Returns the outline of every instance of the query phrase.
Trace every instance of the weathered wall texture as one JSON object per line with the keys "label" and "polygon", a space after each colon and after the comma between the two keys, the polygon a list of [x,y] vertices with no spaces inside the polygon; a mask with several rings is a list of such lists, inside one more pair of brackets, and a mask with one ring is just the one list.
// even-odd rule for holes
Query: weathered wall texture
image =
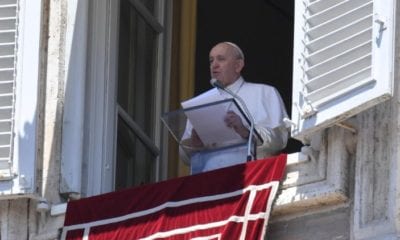
{"label": "weathered wall texture", "polygon": [[348,221],[350,217],[350,212],[348,207],[344,207],[338,209],[326,211],[289,220],[281,222],[275,222],[270,224],[267,235],[267,239],[276,240],[274,239],[289,240],[303,240],[320,239],[318,240],[327,239],[342,240],[349,239],[350,225],[349,227]]}
{"label": "weathered wall texture", "polygon": [[0,201],[0,235],[1,239],[21,239],[21,237],[27,239],[30,233],[34,229],[30,229],[35,225],[28,223],[30,222],[34,222],[34,212],[30,211],[29,200],[25,199],[16,199],[14,200],[6,200]]}

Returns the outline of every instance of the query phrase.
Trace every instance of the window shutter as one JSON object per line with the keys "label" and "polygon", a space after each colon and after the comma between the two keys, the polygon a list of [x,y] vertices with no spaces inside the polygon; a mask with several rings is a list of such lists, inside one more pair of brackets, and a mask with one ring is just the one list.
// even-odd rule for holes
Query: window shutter
{"label": "window shutter", "polygon": [[292,118],[294,125],[292,129],[292,135],[297,138],[303,140],[315,131],[343,120],[387,99],[392,95],[394,47],[394,4],[393,0],[297,0],[295,4],[295,22],[293,68],[293,95]]}
{"label": "window shutter", "polygon": [[16,46],[17,12],[17,6],[16,1],[4,1],[0,2],[0,181],[10,180],[14,177],[12,169],[12,142],[13,122],[15,86],[16,58]]}
{"label": "window shutter", "polygon": [[0,194],[1,198],[5,198],[23,194],[27,196],[35,192],[36,186],[36,162],[37,148],[36,144],[37,134],[36,128],[38,111],[37,106],[39,70],[39,61],[41,13],[42,4],[41,0],[0,0]]}

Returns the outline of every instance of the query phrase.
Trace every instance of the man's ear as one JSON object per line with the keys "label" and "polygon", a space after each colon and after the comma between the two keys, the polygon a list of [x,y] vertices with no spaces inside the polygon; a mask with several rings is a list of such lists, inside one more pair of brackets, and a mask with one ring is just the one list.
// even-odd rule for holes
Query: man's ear
{"label": "man's ear", "polygon": [[236,64],[235,71],[238,73],[240,73],[244,66],[244,62],[243,59],[238,59],[236,60]]}

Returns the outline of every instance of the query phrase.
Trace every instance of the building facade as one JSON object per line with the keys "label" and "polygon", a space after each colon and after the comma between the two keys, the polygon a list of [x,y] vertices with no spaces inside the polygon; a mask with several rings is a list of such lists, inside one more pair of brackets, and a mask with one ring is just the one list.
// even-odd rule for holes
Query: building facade
{"label": "building facade", "polygon": [[[179,102],[193,94],[193,61],[195,42],[193,26],[195,20],[196,1],[86,0],[5,0],[0,2],[0,130],[0,239],[59,239],[67,201],[187,174],[185,168],[181,167],[172,141],[160,120],[163,113],[179,107]],[[273,208],[267,235],[270,239],[398,239],[400,235],[400,178],[398,168],[400,157],[398,149],[400,120],[399,70],[398,6],[394,0],[380,1],[375,0],[299,1],[295,0],[292,118],[286,122],[292,128],[292,135],[305,143],[300,152],[289,154],[286,175]]]}

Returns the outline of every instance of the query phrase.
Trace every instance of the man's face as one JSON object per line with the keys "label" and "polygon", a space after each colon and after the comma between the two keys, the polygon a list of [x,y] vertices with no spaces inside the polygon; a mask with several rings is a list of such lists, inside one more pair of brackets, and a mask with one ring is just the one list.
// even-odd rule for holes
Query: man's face
{"label": "man's face", "polygon": [[238,58],[232,46],[222,43],[215,46],[210,52],[209,59],[210,57],[210,71],[211,77],[218,80],[225,86],[229,85],[236,81],[239,77],[244,64],[243,60]]}

